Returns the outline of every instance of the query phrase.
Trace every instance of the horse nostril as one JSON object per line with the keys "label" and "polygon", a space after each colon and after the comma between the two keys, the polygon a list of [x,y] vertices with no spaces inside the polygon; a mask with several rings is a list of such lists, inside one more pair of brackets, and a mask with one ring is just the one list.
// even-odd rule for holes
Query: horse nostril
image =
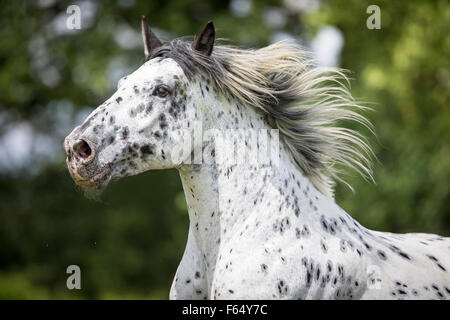
{"label": "horse nostril", "polygon": [[79,140],[73,147],[73,149],[76,154],[83,159],[87,159],[92,153],[92,151],[88,143],[84,140]]}

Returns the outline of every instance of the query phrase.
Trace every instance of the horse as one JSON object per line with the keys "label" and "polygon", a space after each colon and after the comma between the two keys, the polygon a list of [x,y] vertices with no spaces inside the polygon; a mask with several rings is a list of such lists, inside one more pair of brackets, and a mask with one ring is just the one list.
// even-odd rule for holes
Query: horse
{"label": "horse", "polygon": [[362,226],[335,203],[333,196],[334,181],[342,181],[341,171],[349,167],[369,179],[373,176],[370,162],[374,155],[366,139],[360,132],[339,125],[344,120],[373,129],[371,123],[362,114],[367,108],[355,101],[349,91],[345,72],[338,68],[327,68],[316,65],[306,50],[292,43],[280,42],[258,49],[246,49],[216,42],[214,24],[209,22],[198,37],[191,41],[184,37],[162,42],[152,31],[143,16],[141,23],[146,61],[135,71],[119,80],[116,92],[93,112],[65,138],[66,164],[75,183],[86,190],[103,190],[109,182],[150,170],[176,168],[179,172],[186,198],[190,223],[186,247],[170,289],[169,299],[448,299],[450,295],[450,238],[424,233],[396,234],[370,230]]}

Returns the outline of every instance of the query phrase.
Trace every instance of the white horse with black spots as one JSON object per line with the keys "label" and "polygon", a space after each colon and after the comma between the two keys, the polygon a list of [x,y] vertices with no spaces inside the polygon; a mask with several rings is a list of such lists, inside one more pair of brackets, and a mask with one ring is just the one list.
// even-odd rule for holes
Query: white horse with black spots
{"label": "white horse with black spots", "polygon": [[170,299],[443,299],[450,298],[450,239],[430,234],[393,234],[366,229],[344,212],[333,200],[333,181],[339,178],[339,167],[350,167],[370,178],[370,149],[365,141],[357,132],[336,125],[341,120],[354,121],[370,128],[370,124],[358,111],[365,109],[356,103],[340,80],[346,78],[340,70],[318,67],[313,64],[303,50],[292,44],[278,43],[256,50],[246,50],[224,45],[214,45],[215,35],[213,24],[209,23],[193,43],[178,39],[163,43],[152,32],[143,18],[142,28],[147,61],[136,71],[120,80],[117,91],[66,138],[64,143],[69,171],[77,184],[86,189],[103,189],[111,181],[153,169],[178,168],[187,200],[190,222],[186,248],[171,288]]}

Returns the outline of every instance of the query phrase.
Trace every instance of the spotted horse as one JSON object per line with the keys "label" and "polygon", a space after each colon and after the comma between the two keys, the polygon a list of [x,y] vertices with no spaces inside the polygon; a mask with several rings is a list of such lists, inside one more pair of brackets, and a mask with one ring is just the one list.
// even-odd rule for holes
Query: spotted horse
{"label": "spotted horse", "polygon": [[362,114],[366,108],[356,102],[347,89],[345,74],[340,69],[318,67],[303,49],[291,43],[281,42],[256,50],[244,49],[216,42],[213,23],[209,22],[199,36],[191,42],[183,38],[162,43],[151,30],[143,16],[142,25],[146,62],[134,72],[119,81],[117,91],[67,136],[64,143],[68,168],[76,184],[87,190],[104,189],[109,182],[149,170],[176,168],[179,172],[186,197],[190,222],[187,244],[170,291],[170,299],[448,299],[450,295],[450,239],[431,234],[396,234],[370,230],[362,226],[337,205],[333,198],[333,181],[341,181],[339,168],[349,167],[371,179],[370,160],[373,156],[366,140],[361,134],[338,125],[343,120],[372,127]]}

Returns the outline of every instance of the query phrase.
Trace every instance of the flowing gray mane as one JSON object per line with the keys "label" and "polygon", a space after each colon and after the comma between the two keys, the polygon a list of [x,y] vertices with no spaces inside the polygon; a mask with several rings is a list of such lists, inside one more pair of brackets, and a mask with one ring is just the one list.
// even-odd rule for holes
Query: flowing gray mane
{"label": "flowing gray mane", "polygon": [[371,130],[371,125],[367,119],[355,111],[368,109],[356,103],[343,83],[348,81],[343,71],[337,68],[316,67],[306,52],[296,45],[285,42],[279,42],[257,50],[242,49],[226,45],[215,45],[211,56],[204,55],[192,48],[191,44],[181,39],[175,39],[154,50],[149,58],[160,57],[171,57],[183,68],[188,77],[192,78],[198,73],[209,76],[224,95],[233,97],[246,104],[263,110],[268,116],[269,125],[275,129],[279,129],[281,137],[290,151],[293,159],[300,169],[322,193],[332,197],[335,180],[345,182],[340,176],[340,167],[350,167],[365,177],[372,178],[369,159],[373,153],[365,140],[358,132],[336,125],[340,120],[349,120],[362,124]]}

